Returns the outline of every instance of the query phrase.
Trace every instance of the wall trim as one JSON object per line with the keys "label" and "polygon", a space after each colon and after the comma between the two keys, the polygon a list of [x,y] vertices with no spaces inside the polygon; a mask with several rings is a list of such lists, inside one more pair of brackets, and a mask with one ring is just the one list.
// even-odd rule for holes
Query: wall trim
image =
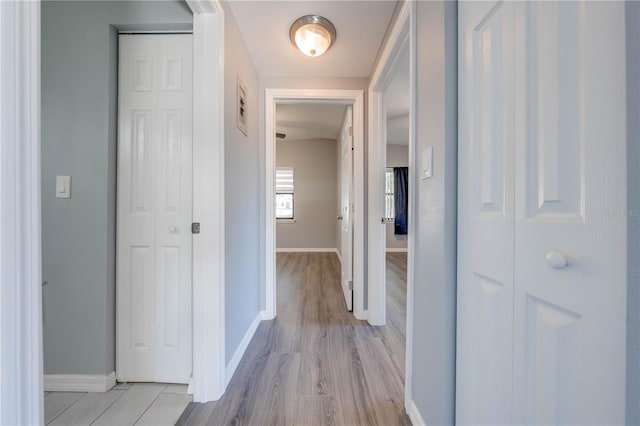
{"label": "wall trim", "polygon": [[405,408],[408,415],[411,421],[414,426],[426,426],[426,422],[419,411],[413,399],[407,399],[405,402]]}
{"label": "wall trim", "polygon": [[191,0],[187,2],[193,13],[193,148],[194,152],[193,171],[193,220],[202,224],[201,233],[193,237],[192,293],[193,297],[193,374],[190,388],[193,392],[194,402],[207,402],[219,399],[225,393],[225,238],[224,195],[225,191],[224,136],[224,14],[219,0]]}
{"label": "wall trim", "polygon": [[408,248],[387,248],[384,250],[388,253],[395,252],[402,253],[406,253],[408,252]]}
{"label": "wall trim", "polygon": [[66,374],[48,374],[44,375],[44,391],[75,392],[106,392],[116,385],[116,377],[115,370],[109,374],[105,375]]}
{"label": "wall trim", "polygon": [[[391,25],[389,36],[382,50],[379,61],[373,71],[368,92],[369,130],[368,193],[369,206],[384,206],[383,191],[378,189],[384,188],[384,173],[378,173],[386,170],[386,127],[384,99],[384,92],[390,81],[393,68],[404,46],[408,46],[409,51],[410,73],[409,82],[411,95],[410,99],[408,160],[409,174],[407,255],[407,304],[405,366],[405,403],[409,412],[409,404],[413,404],[412,387],[413,345],[413,326],[415,243],[414,226],[416,214],[417,161],[415,152],[416,138],[415,130],[417,105],[416,62],[416,1],[407,1],[402,3],[396,19]],[[368,322],[373,325],[382,325],[386,324],[385,246],[385,238],[386,226],[379,226],[383,211],[370,208],[369,212],[368,231]]]}
{"label": "wall trim", "polygon": [[41,170],[40,166],[41,96],[40,60],[41,56],[40,1],[17,1],[13,2],[0,2],[0,130],[2,137],[0,148],[0,280],[0,388],[0,424],[34,425],[44,423],[43,386],[41,227]]}
{"label": "wall trim", "polygon": [[356,319],[364,320],[364,292],[365,288],[364,275],[365,240],[364,171],[364,92],[360,90],[291,89],[282,89],[266,88],[265,93],[265,156],[264,162],[265,168],[265,249],[264,253],[265,275],[265,309],[268,320],[274,318],[276,314],[276,298],[275,255],[276,251],[275,230],[276,226],[274,185],[275,179],[275,110],[276,102],[307,101],[311,100],[321,103],[338,103],[346,105],[353,105],[354,180],[354,246],[353,261],[354,299],[353,314]]}
{"label": "wall trim", "polygon": [[265,311],[259,311],[243,337],[230,360],[226,368],[225,375],[225,386],[228,386],[248,347],[261,321],[265,320],[267,316]]}

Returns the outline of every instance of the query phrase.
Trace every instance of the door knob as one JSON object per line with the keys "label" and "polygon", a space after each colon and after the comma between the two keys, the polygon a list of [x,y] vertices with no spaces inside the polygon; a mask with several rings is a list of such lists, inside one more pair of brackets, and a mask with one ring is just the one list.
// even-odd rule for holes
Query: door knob
{"label": "door knob", "polygon": [[547,252],[546,258],[552,268],[557,269],[562,269],[566,267],[568,263],[566,257],[561,253],[557,251],[551,251]]}
{"label": "door knob", "polygon": [[169,232],[174,234],[178,232],[178,228],[172,225],[170,226],[169,227]]}
{"label": "door knob", "polygon": [[337,220],[339,221],[343,220],[343,216],[337,216]]}

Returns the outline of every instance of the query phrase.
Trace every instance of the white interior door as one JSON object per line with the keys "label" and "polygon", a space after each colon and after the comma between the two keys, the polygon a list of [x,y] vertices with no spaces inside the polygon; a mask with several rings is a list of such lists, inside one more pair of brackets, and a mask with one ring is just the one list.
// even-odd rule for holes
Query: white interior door
{"label": "white interior door", "polygon": [[191,265],[192,243],[191,227],[192,213],[192,35],[121,35],[119,39],[119,87],[117,237],[117,376],[119,381],[137,381],[187,383],[192,373],[192,334]]}
{"label": "white interior door", "polygon": [[457,421],[461,424],[511,424],[512,412],[512,363],[514,269],[514,147],[515,141],[514,118],[514,2],[464,2],[459,6],[459,69],[459,170],[460,174],[459,197],[459,241],[457,377]]}
{"label": "white interior door", "polygon": [[341,149],[341,230],[341,283],[348,311],[353,311],[353,214],[354,210],[353,197],[354,186],[353,171],[353,147],[352,124],[352,108],[350,105],[346,110],[345,119],[340,133]]}
{"label": "white interior door", "polygon": [[460,128],[459,259],[457,393],[457,421],[462,424],[624,424],[626,343],[626,221],[619,212],[625,212],[625,138],[624,3],[587,2],[464,2],[459,5]]}
{"label": "white interior door", "polygon": [[[514,385],[516,424],[625,424],[626,330],[626,217],[626,173],[625,31],[624,2],[524,2],[518,8],[518,55],[516,174],[514,335],[516,375]],[[568,264],[562,267],[563,256]]]}

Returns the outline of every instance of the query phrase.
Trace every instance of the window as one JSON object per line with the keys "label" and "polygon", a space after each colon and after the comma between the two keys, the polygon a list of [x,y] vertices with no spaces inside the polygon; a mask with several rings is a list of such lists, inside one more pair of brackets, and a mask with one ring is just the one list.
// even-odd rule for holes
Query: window
{"label": "window", "polygon": [[278,167],[276,170],[276,182],[275,186],[276,196],[276,219],[283,219],[294,220],[294,170],[290,167]]}
{"label": "window", "polygon": [[395,216],[394,209],[394,173],[393,168],[387,168],[385,175],[385,221],[393,221]]}

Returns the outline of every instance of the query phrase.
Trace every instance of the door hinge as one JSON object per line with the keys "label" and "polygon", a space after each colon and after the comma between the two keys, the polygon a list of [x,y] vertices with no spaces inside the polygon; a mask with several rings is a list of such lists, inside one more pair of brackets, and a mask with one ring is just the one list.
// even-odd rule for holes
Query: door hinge
{"label": "door hinge", "polygon": [[193,224],[192,222],[191,230],[192,234],[199,234],[200,232],[200,223],[196,222],[194,222]]}
{"label": "door hinge", "polygon": [[349,280],[348,283],[349,290],[353,290],[353,281],[351,280]]}

